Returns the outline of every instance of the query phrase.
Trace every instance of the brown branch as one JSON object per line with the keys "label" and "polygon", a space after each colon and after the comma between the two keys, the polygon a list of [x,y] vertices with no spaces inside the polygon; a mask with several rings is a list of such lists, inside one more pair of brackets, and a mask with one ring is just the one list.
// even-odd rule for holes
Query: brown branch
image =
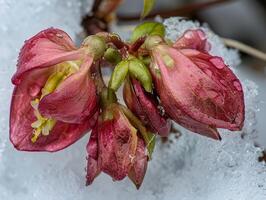
{"label": "brown branch", "polygon": [[226,38],[222,38],[226,46],[231,47],[238,49],[238,50],[243,52],[254,57],[262,60],[266,62],[266,53],[263,52],[259,50],[249,46],[245,44],[235,40]]}
{"label": "brown branch", "polygon": [[[228,2],[232,2],[234,0],[211,0],[213,1],[201,2],[187,4],[181,7],[171,10],[161,11],[152,13],[146,17],[146,19],[155,17],[158,15],[162,17],[163,18],[165,18],[173,16],[185,16],[201,10],[206,9],[212,6],[219,4]],[[120,21],[132,21],[139,20],[139,15],[135,16],[130,16],[118,15],[117,18]]]}

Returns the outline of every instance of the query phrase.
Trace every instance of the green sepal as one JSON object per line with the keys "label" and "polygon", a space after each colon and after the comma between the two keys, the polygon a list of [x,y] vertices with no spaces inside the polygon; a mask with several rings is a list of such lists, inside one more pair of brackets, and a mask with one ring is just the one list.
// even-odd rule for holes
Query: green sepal
{"label": "green sepal", "polygon": [[136,58],[131,58],[129,62],[129,72],[130,76],[138,80],[146,91],[148,92],[152,92],[152,78],[150,73],[148,69],[142,61]]}
{"label": "green sepal", "polygon": [[115,91],[119,90],[118,89],[121,85],[125,79],[128,73],[129,69],[129,64],[128,60],[124,60],[120,62],[119,62],[114,69],[112,73],[111,78],[109,82],[109,88]]}

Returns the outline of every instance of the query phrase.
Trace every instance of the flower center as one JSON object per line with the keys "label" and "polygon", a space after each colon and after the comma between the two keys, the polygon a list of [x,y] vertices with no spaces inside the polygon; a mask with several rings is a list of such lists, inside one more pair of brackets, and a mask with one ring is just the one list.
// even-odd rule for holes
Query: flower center
{"label": "flower center", "polygon": [[32,101],[31,102],[31,106],[32,106],[34,110],[34,114],[37,119],[37,120],[32,123],[31,126],[33,129],[33,133],[31,139],[32,143],[36,142],[40,135],[47,136],[48,136],[50,132],[56,124],[56,120],[52,118],[46,118],[42,116],[38,109],[38,106],[41,99],[45,96],[51,93],[69,76],[79,70],[79,61],[68,61],[56,65],[55,68],[55,72],[50,75],[41,91],[41,95],[40,98],[37,98]]}

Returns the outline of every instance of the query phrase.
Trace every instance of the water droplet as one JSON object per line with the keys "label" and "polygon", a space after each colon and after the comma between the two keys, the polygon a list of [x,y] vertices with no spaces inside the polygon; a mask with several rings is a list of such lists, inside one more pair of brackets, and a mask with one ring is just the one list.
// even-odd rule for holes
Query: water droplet
{"label": "water droplet", "polygon": [[192,39],[194,34],[193,33],[192,31],[187,31],[184,36],[186,39]]}
{"label": "water droplet", "polygon": [[206,38],[206,34],[201,30],[197,30],[197,32],[201,40],[205,40]]}
{"label": "water droplet", "polygon": [[35,84],[31,86],[30,86],[28,90],[30,96],[34,97],[37,96],[40,91],[40,87],[36,84]]}
{"label": "water droplet", "polygon": [[242,91],[242,89],[241,85],[239,81],[234,81],[233,84],[238,91]]}
{"label": "water droplet", "polygon": [[223,60],[219,57],[214,57],[209,60],[215,67],[219,69],[223,69],[225,65],[224,64]]}
{"label": "water droplet", "polygon": [[58,33],[55,35],[59,38],[63,38],[63,35]]}
{"label": "water droplet", "polygon": [[163,107],[160,105],[158,105],[157,108],[158,109],[161,116],[164,116],[165,115],[165,111]]}

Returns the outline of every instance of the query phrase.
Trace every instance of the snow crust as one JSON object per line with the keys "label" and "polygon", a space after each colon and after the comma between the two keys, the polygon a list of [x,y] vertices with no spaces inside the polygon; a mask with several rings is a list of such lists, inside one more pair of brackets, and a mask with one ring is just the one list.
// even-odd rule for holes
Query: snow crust
{"label": "snow crust", "polygon": [[[103,174],[99,176],[91,187],[85,187],[86,145],[89,134],[69,148],[57,153],[32,153],[16,151],[9,142],[8,133],[9,108],[12,90],[10,79],[15,70],[16,58],[24,40],[34,35],[42,29],[53,26],[63,29],[74,38],[82,31],[79,25],[82,2],[74,0],[26,0],[22,1],[12,0],[0,0],[0,59],[1,63],[0,76],[0,183],[0,200],[80,200],[88,199],[101,200],[115,200],[120,199],[135,200],[139,199],[146,200],[253,200],[261,200],[266,198],[266,169],[265,163],[260,163],[256,160],[260,154],[261,150],[253,145],[253,139],[256,135],[256,105],[257,87],[252,81],[242,80],[245,92],[246,112],[245,126],[242,132],[235,132],[223,131],[222,135],[223,139],[220,143],[177,127],[183,135],[177,140],[173,134],[170,138],[171,142],[163,144],[158,140],[155,152],[141,189],[137,191],[129,180],[114,183],[109,177]],[[240,69],[236,67],[240,61],[236,51],[226,49],[221,40],[204,25],[203,29],[207,32],[213,48],[212,54],[223,56],[225,61],[233,67],[235,72]],[[164,23],[167,28],[167,35],[170,39],[174,39],[183,33],[186,29],[200,26],[197,22],[185,21],[179,18],[169,18]]]}

